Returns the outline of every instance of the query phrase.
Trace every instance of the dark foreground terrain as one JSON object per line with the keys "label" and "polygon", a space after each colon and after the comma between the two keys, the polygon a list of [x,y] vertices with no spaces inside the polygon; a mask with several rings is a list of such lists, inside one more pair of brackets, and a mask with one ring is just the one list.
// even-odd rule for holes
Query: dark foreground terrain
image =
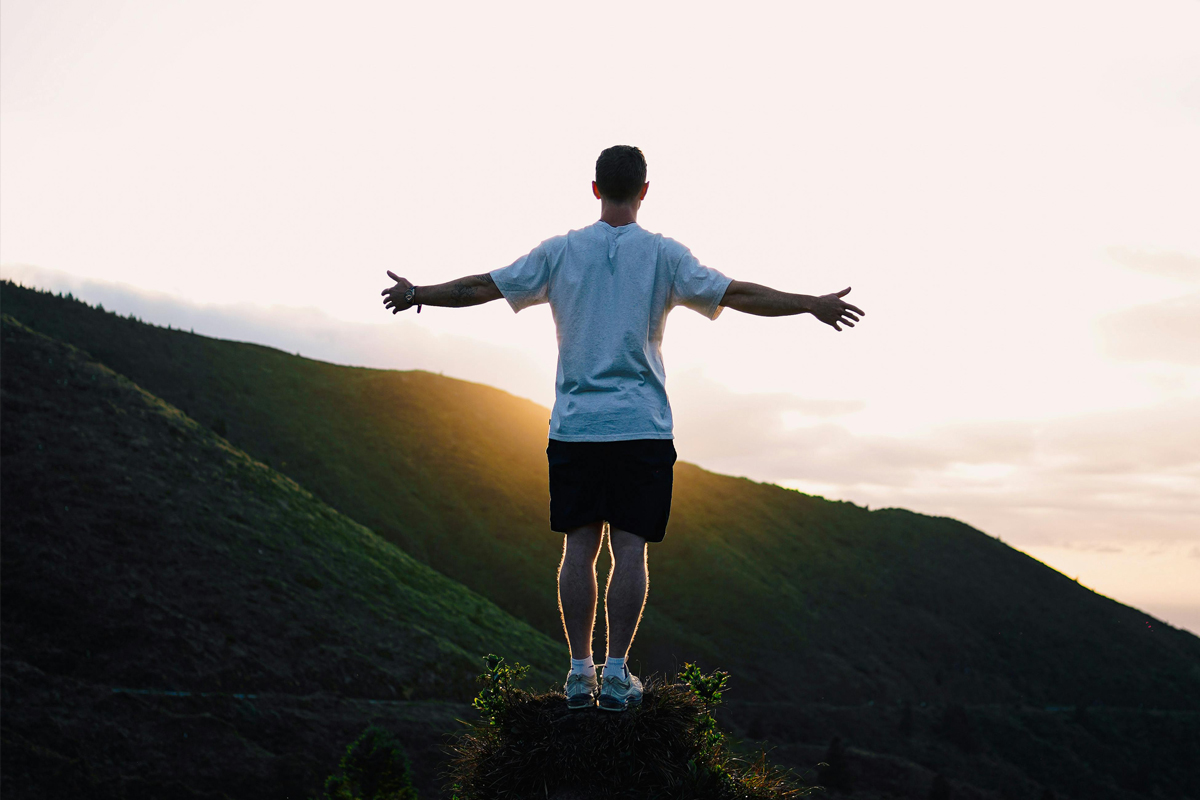
{"label": "dark foreground terrain", "polygon": [[3,515],[3,796],[305,797],[318,789],[343,749],[372,719],[387,724],[410,746],[422,790],[434,797],[441,739],[476,691],[482,656],[489,647],[529,654],[537,665],[557,662],[561,647],[467,589],[415,561],[156,398],[75,350],[5,319],[3,324],[2,491]]}
{"label": "dark foreground terrain", "polygon": [[[337,367],[258,347],[171,331],[5,283],[2,375],[3,629],[3,791],[14,796],[60,796],[38,781],[87,781],[93,796],[254,796],[252,785],[303,797],[317,791],[340,751],[372,719],[387,721],[410,748],[423,796],[434,796],[440,738],[466,710],[481,655],[492,650],[535,666],[539,688],[560,680],[562,647],[553,596],[558,540],[545,532],[544,409],[485,387],[430,375]],[[926,797],[940,774],[957,797],[1200,798],[1200,640],[1089,590],[962,523],[894,510],[871,511],[683,466],[677,472],[671,536],[654,551],[652,604],[632,657],[644,672],[670,673],[685,660],[732,671],[732,688],[718,716],[738,738],[774,748],[773,759],[809,772],[836,747],[854,797]]]}

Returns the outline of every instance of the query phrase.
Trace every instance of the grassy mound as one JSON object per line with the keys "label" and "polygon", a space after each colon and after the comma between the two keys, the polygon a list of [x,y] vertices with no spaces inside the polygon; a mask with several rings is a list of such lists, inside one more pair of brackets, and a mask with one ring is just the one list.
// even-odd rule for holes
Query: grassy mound
{"label": "grassy mound", "polygon": [[619,714],[596,710],[568,711],[564,694],[555,690],[535,695],[515,688],[494,670],[483,678],[488,684],[475,706],[484,710],[483,720],[473,724],[453,743],[449,778],[455,800],[493,800],[538,797],[578,800],[597,798],[673,798],[684,800],[776,799],[802,796],[812,790],[798,787],[788,774],[770,766],[762,756],[749,761],[731,754],[710,713],[721,697],[694,682],[690,685],[652,678],[647,680],[642,705]]}

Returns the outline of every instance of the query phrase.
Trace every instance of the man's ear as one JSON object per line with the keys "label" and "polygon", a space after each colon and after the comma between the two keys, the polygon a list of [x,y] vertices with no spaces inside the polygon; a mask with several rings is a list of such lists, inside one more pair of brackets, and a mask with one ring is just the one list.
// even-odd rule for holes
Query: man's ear
{"label": "man's ear", "polygon": [[647,181],[643,186],[641,191],[638,197],[639,200],[644,200],[645,197],[648,191],[649,184]]}
{"label": "man's ear", "polygon": [[594,195],[596,199],[601,199],[601,195],[598,189],[597,183],[594,180],[591,185],[592,185],[592,190]]}

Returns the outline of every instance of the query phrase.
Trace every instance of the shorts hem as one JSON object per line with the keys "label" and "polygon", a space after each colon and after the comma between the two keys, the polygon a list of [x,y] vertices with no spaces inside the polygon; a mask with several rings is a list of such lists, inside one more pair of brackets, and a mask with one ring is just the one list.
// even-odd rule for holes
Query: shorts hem
{"label": "shorts hem", "polygon": [[550,434],[548,438],[555,441],[570,442],[608,442],[646,440],[674,440],[674,433],[656,431],[654,432],[630,433],[595,435],[582,434],[576,435]]}
{"label": "shorts hem", "polygon": [[551,521],[551,531],[565,535],[575,529],[598,522],[607,522],[610,526],[631,534],[639,536],[649,543],[661,543],[665,538],[665,528],[650,534],[630,529],[637,526],[625,526],[619,523],[615,523],[610,520],[595,519],[585,522],[575,522],[564,524]]}

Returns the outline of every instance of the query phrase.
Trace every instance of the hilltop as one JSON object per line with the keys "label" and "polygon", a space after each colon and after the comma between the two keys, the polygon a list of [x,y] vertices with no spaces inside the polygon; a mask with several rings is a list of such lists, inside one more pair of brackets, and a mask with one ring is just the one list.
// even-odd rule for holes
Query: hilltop
{"label": "hilltop", "polygon": [[[1138,797],[1140,788],[1189,786],[1200,704],[1200,640],[1099,595],[964,523],[891,509],[873,511],[679,464],[671,528],[666,542],[651,551],[651,603],[631,657],[642,672],[670,673],[684,660],[731,670],[736,680],[722,717],[740,736],[779,745],[780,760],[806,768],[822,758],[832,734],[845,736],[860,774],[895,772],[897,757],[926,779],[937,771],[1021,797],[1051,786],[1064,797]],[[546,530],[545,408],[488,387],[433,375],[335,366],[260,347],[146,325],[72,300],[3,284],[3,310],[44,333],[73,343],[309,490],[320,500],[529,625],[551,643],[561,640],[553,584],[562,539]],[[539,664],[539,659],[515,649],[507,654]]]}

